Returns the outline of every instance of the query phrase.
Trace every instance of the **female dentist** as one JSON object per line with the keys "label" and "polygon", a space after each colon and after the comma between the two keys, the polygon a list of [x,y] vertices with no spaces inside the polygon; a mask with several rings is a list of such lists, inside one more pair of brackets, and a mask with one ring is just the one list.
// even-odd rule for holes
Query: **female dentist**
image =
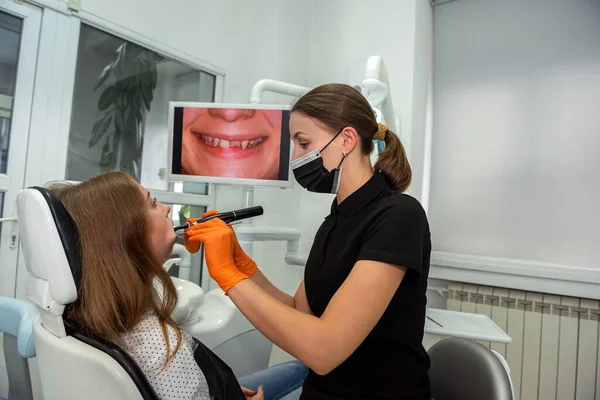
{"label": "female dentist", "polygon": [[[186,247],[194,253],[202,242],[210,274],[253,325],[275,344],[308,366],[311,370],[304,382],[300,399],[382,399],[413,400],[430,399],[428,372],[429,358],[422,344],[426,310],[426,290],[431,250],[430,233],[426,214],[417,200],[402,193],[411,183],[411,170],[403,147],[397,136],[375,120],[373,111],[366,99],[352,87],[340,84],[327,84],[314,89],[299,99],[291,110],[290,127],[294,148],[291,165],[298,183],[310,191],[337,194],[331,209],[317,233],[307,261],[304,279],[293,297],[276,288],[260,271],[253,260],[243,252],[232,229],[217,218],[194,226],[186,232]],[[374,140],[385,140],[386,145],[373,170],[369,157]]]}

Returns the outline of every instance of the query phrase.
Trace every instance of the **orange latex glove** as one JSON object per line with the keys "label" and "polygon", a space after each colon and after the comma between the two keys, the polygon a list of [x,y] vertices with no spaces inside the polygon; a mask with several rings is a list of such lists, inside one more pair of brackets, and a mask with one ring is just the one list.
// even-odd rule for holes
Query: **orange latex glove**
{"label": "orange latex glove", "polygon": [[[190,239],[189,233],[190,229],[189,228],[186,232],[185,230],[184,239],[184,244],[187,251],[193,254],[199,251],[200,245],[201,243],[198,241],[194,241]],[[189,219],[185,222],[191,225],[191,224],[196,221],[200,219],[201,218],[196,218],[192,219]]]}
{"label": "orange latex glove", "polygon": [[230,226],[226,225],[222,220],[217,218],[192,226],[185,234],[186,242],[196,242],[204,244],[204,254],[210,276],[216,281],[225,293],[242,280],[248,279],[248,275],[245,274],[238,269],[233,259],[234,237],[234,233]]}
{"label": "orange latex glove", "polygon": [[[233,254],[235,263],[238,269],[250,277],[254,274],[257,268],[257,265],[252,258],[245,253],[234,234],[233,237],[234,252]],[[185,248],[191,253],[196,253],[199,249],[200,243],[189,240],[186,232],[185,239]],[[219,212],[215,210],[210,210],[203,214],[202,218],[217,214]],[[190,225],[200,219],[196,218],[187,221]]]}

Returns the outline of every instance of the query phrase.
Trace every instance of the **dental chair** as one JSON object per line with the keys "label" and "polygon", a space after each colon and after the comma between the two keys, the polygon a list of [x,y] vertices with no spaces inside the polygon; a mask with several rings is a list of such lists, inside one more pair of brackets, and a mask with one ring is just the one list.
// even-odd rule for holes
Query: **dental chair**
{"label": "dental chair", "polygon": [[509,369],[505,360],[494,351],[473,340],[451,337],[442,340],[433,345],[428,351],[431,362],[429,373],[432,400],[479,400],[483,399],[490,400],[513,400],[515,397]]}
{"label": "dental chair", "polygon": [[26,286],[26,297],[38,306],[39,313],[34,319],[33,330],[43,396],[45,400],[56,400],[159,399],[136,363],[124,352],[113,344],[89,337],[62,318],[65,306],[77,300],[77,283],[81,275],[81,258],[78,245],[78,234],[73,221],[62,204],[47,189],[34,187],[20,191],[17,201],[22,250],[29,275]]}
{"label": "dental chair", "polygon": [[0,297],[0,335],[3,334],[3,347],[9,385],[8,399],[13,400],[33,400],[33,396],[28,363],[28,359],[36,356],[32,331],[33,321],[38,312],[36,307],[32,304],[26,301],[12,298]]}
{"label": "dental chair", "polygon": [[[46,188],[34,187],[20,191],[17,201],[22,250],[29,275],[26,286],[26,296],[39,308],[39,315],[34,321],[34,336],[44,400],[97,399],[157,399],[156,394],[135,362],[117,346],[88,337],[62,318],[65,306],[77,300],[76,282],[80,280],[81,264],[76,226],[63,205]],[[178,293],[178,303],[171,317],[184,330],[200,341],[229,365],[238,377],[268,368],[272,344],[252,326],[231,301],[219,288],[205,293],[198,285],[183,279],[171,277]],[[190,254],[174,252],[173,256],[163,266],[167,271]],[[157,285],[157,292],[161,295],[161,287]]]}

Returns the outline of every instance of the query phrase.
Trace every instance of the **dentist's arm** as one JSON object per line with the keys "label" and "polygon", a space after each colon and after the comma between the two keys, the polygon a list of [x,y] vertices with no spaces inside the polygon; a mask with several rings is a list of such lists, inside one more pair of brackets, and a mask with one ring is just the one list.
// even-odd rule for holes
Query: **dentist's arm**
{"label": "dentist's arm", "polygon": [[249,279],[271,296],[286,305],[307,314],[312,314],[308,302],[305,289],[304,280],[299,286],[294,296],[292,296],[282,291],[272,284],[264,274],[258,269],[257,269]]}
{"label": "dentist's arm", "polygon": [[198,225],[186,233],[186,240],[204,242],[207,265],[210,274],[241,311],[258,330],[275,344],[301,361],[318,374],[327,374],[337,367],[354,352],[372,330],[384,313],[405,275],[406,268],[382,262],[367,260],[358,261],[347,278],[330,301],[324,313],[320,318],[300,311],[276,299],[249,278],[247,274],[240,271],[233,260],[234,234],[230,228],[217,218]]}
{"label": "dentist's arm", "polygon": [[241,311],[258,330],[274,343],[301,361],[318,374],[324,375],[329,373],[349,357],[365,339],[380,319],[405,275],[405,268],[374,261],[358,261],[347,279],[334,296],[321,318],[301,312],[278,301],[251,280],[243,280],[228,290],[227,294]]}

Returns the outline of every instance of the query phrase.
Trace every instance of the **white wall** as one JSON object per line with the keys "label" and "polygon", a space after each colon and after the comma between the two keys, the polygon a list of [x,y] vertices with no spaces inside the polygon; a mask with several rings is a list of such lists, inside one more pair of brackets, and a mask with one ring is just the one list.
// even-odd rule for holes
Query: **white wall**
{"label": "white wall", "polygon": [[307,80],[305,67],[307,50],[306,35],[301,22],[310,20],[312,8],[303,1],[256,0],[251,2],[231,0],[210,1],[206,0],[169,2],[158,0],[135,0],[124,2],[113,0],[82,0],[82,10],[91,13],[176,49],[224,69],[227,75],[225,101],[247,103],[252,85],[258,80],[268,77],[302,84]]}
{"label": "white wall", "polygon": [[[308,82],[311,87],[328,82],[348,82],[351,64],[365,60],[371,55],[381,55],[388,70],[392,97],[396,115],[401,120],[398,134],[406,147],[414,171],[414,178],[409,193],[419,198],[421,185],[423,143],[425,124],[426,99],[429,69],[429,57],[431,50],[431,9],[427,0],[376,0],[367,2],[359,0],[329,0],[325,2],[317,2],[310,27],[310,52]],[[333,196],[303,193],[301,211],[302,216],[301,227],[304,234],[301,243],[302,250],[308,251],[316,230],[329,211]]]}

